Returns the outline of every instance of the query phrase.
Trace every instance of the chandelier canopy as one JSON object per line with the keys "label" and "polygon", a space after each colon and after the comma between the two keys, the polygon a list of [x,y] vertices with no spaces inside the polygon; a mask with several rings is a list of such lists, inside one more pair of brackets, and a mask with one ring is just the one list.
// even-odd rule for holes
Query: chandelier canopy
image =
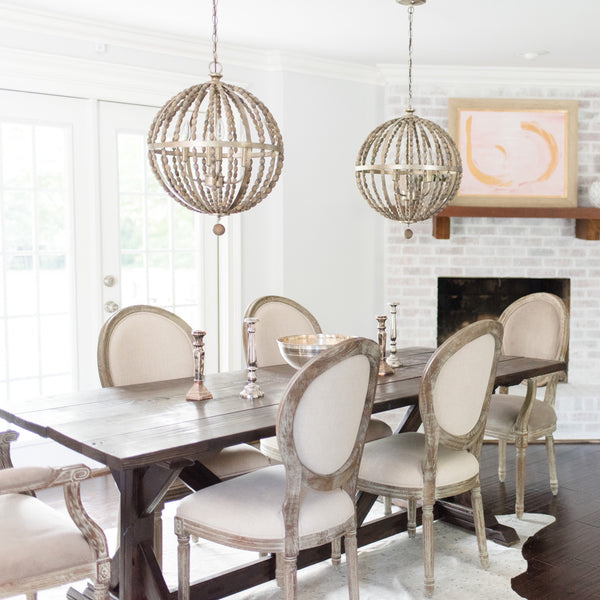
{"label": "chandelier canopy", "polygon": [[251,209],[264,199],[273,189],[281,173],[283,162],[283,141],[278,125],[267,107],[251,93],[239,87],[222,82],[221,65],[217,59],[217,33],[216,0],[213,0],[213,60],[210,64],[210,81],[182,91],[166,103],[158,112],[150,128],[148,136],[149,159],[154,174],[171,197],[191,210],[217,216],[218,220],[212,231],[221,236],[226,230],[220,222],[221,217]]}
{"label": "chandelier canopy", "polygon": [[[409,103],[404,116],[389,121],[376,128],[367,138],[360,149],[356,163],[355,172],[358,188],[371,207],[387,218],[402,222],[408,225],[428,219],[438,213],[457,194],[462,175],[462,167],[460,155],[454,142],[447,132],[434,122],[418,117],[412,107],[412,26],[414,5],[424,4],[425,0],[396,0],[399,4],[408,5],[409,21]],[[408,238],[413,237],[409,226],[404,234]]]}

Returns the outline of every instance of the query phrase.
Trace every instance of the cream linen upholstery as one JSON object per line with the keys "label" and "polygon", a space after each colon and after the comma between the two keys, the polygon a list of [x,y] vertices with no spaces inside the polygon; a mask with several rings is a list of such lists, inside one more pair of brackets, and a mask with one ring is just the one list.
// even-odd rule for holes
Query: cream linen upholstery
{"label": "cream linen upholstery", "polygon": [[407,432],[366,443],[359,471],[358,488],[369,493],[408,500],[408,532],[410,537],[415,537],[417,500],[422,502],[423,544],[426,595],[431,595],[434,589],[433,530],[433,508],[436,499],[471,491],[472,504],[481,564],[487,568],[488,560],[479,476],[479,458],[501,344],[502,325],[495,321],[487,320],[472,324],[456,333],[437,349],[426,366],[419,390],[419,407],[423,423],[424,433]]}
{"label": "cream linen upholstery", "polygon": [[[553,435],[557,422],[555,407],[556,392],[560,372],[527,381],[527,391],[524,396],[508,394],[506,389],[501,389],[499,394],[493,394],[486,429],[486,436],[498,439],[499,456],[498,465],[498,474],[500,481],[504,481],[506,473],[506,443],[514,443],[516,447],[516,490],[515,511],[518,517],[523,516],[524,508],[526,449],[529,442],[544,437],[547,451],[551,490],[554,495],[558,493],[558,484]],[[498,319],[504,325],[503,354],[565,361],[569,337],[569,318],[568,311],[563,301],[555,295],[546,293],[535,293],[523,297],[512,303]],[[545,386],[544,400],[536,399],[537,387]]]}
{"label": "cream linen upholstery", "polygon": [[[27,594],[29,599],[35,597],[36,592],[88,577],[93,579],[95,589],[94,600],[107,600],[110,577],[110,561],[105,536],[96,523],[91,520],[81,505],[78,482],[90,476],[90,469],[81,464],[57,469],[46,467],[7,468],[0,471],[0,597]],[[71,518],[51,508],[35,497],[24,493],[60,484],[64,485],[66,505]]]}
{"label": "cream linen upholstery", "polygon": [[200,490],[180,502],[175,519],[175,531],[178,538],[179,584],[179,600],[189,600],[189,538],[191,534],[234,547],[276,553],[277,579],[283,586],[286,600],[297,598],[296,563],[299,550],[332,542],[344,535],[348,570],[349,598],[358,599],[358,587],[355,498],[356,477],[376,388],[380,349],[374,341],[354,337],[335,346],[310,361],[292,377],[280,403],[277,420],[277,437],[283,463]]}
{"label": "cream linen upholstery", "polygon": [[[250,303],[245,312],[244,317],[252,317],[260,319],[256,326],[255,345],[258,367],[285,364],[277,343],[277,339],[289,335],[314,334],[323,333],[316,318],[305,308],[293,300],[285,297],[271,295],[260,297]],[[366,442],[393,434],[392,429],[387,423],[378,419],[370,419]],[[276,436],[260,439],[260,449],[265,455],[274,461],[282,462]],[[245,326],[243,330],[244,346],[247,354],[248,336]]]}
{"label": "cream linen upholstery", "polygon": [[[158,307],[143,305],[134,305],[114,313],[104,324],[99,335],[98,346],[98,369],[102,387],[127,385],[188,377],[192,384],[194,369],[193,356],[192,329],[185,321],[173,313]],[[226,479],[271,465],[270,460],[257,449],[248,444],[240,444],[222,450],[201,455],[197,459],[220,479]],[[162,504],[155,511],[155,526],[154,547],[159,564],[162,556]],[[190,489],[180,480],[176,480],[165,496],[165,501],[178,499],[190,493]]]}
{"label": "cream linen upholstery", "polygon": [[[272,466],[236,479],[205,489],[182,500],[177,509],[177,516],[212,531],[215,536],[220,532],[229,536],[239,536],[241,541],[239,547],[243,548],[243,539],[251,539],[247,549],[255,549],[255,540],[259,540],[267,546],[276,547],[285,538],[285,527],[282,508],[285,499],[286,483],[285,468],[283,464]],[[298,526],[300,538],[317,534],[332,527],[340,527],[354,515],[354,501],[344,490],[338,489],[328,492],[308,488],[300,506]],[[240,497],[246,501],[240,503]]]}
{"label": "cream linen upholstery", "polygon": [[[361,464],[360,474],[366,473],[380,485],[395,486],[400,480],[404,487],[422,489],[424,484],[424,475],[422,463],[426,445],[425,435],[417,432],[409,432],[392,436],[369,443],[366,447]],[[440,446],[437,454],[438,461],[436,473],[436,483],[438,487],[450,486],[457,482],[471,479],[479,475],[479,463],[476,457],[468,452]]]}

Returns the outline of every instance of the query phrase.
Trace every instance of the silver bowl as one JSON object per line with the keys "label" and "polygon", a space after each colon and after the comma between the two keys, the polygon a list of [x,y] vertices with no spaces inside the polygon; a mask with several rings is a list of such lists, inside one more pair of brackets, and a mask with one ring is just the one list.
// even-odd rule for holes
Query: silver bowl
{"label": "silver bowl", "polygon": [[280,338],[277,341],[281,354],[287,363],[299,370],[303,365],[321,352],[343,341],[351,338],[353,336],[334,334],[305,334],[301,335],[293,335]]}

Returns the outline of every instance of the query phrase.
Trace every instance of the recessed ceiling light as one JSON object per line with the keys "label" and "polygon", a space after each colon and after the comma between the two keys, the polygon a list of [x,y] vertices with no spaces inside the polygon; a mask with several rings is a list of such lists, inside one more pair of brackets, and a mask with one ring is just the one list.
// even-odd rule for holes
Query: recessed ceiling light
{"label": "recessed ceiling light", "polygon": [[534,60],[541,56],[549,54],[549,50],[537,50],[535,51],[530,51],[522,53],[522,57],[527,60]]}

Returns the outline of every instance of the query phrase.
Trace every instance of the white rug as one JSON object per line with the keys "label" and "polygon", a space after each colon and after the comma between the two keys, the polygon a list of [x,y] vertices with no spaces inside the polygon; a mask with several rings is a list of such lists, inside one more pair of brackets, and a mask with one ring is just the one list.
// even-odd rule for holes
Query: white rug
{"label": "white rug", "polygon": [[[490,567],[487,571],[481,568],[474,535],[442,522],[435,522],[435,564],[436,596],[445,600],[511,600],[521,598],[511,588],[511,579],[526,570],[527,564],[521,553],[522,544],[529,537],[556,520],[548,515],[526,513],[521,521],[513,515],[497,516],[498,522],[516,529],[521,543],[508,548],[488,541]],[[415,539],[410,540],[405,532],[359,549],[360,600],[415,600],[424,598],[423,588],[422,537],[420,526]],[[335,569],[329,560],[301,570],[298,576],[298,596],[303,600],[344,600],[348,599],[345,560],[340,569]],[[197,544],[191,543],[192,581],[255,559],[258,554],[236,550],[201,540]],[[172,531],[173,503],[169,503],[164,513],[164,548],[163,569],[167,583],[172,589],[177,584],[176,539]],[[283,594],[273,581],[229,597],[232,600],[282,600]],[[67,586],[39,593],[39,600],[64,600]],[[106,531],[111,549],[116,543],[116,529]],[[72,586],[81,591],[86,587],[83,582]]]}

